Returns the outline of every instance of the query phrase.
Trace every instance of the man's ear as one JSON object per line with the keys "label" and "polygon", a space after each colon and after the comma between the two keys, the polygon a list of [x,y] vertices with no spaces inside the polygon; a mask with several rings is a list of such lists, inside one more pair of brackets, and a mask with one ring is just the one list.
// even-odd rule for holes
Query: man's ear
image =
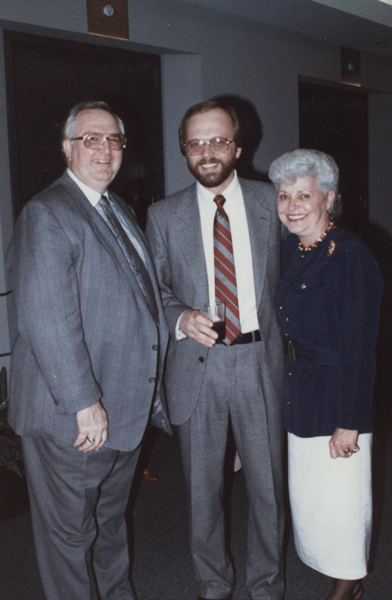
{"label": "man's ear", "polygon": [[242,148],[238,146],[236,150],[236,157],[237,161],[240,156],[242,152]]}
{"label": "man's ear", "polygon": [[71,156],[72,150],[71,152],[72,145],[70,140],[69,139],[65,139],[62,144],[63,150],[63,152],[66,158],[67,162],[69,162],[71,158]]}

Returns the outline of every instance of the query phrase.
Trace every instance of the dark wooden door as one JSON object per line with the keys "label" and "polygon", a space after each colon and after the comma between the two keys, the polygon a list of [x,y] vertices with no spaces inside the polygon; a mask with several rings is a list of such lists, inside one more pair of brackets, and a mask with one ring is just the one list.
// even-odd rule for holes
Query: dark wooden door
{"label": "dark wooden door", "polygon": [[146,211],[149,204],[163,197],[164,189],[162,121],[160,77],[160,60],[158,56],[93,44],[87,44],[5,31],[7,102],[11,166],[11,177],[14,213],[16,218],[26,202],[62,174],[65,164],[60,148],[60,134],[62,125],[70,108],[78,102],[86,100],[105,100],[123,120],[129,145],[124,153],[123,165],[111,188],[134,207],[140,222],[144,224]]}
{"label": "dark wooden door", "polygon": [[343,89],[299,81],[299,113],[300,147],[320,150],[330,155],[335,159],[340,171],[339,187],[342,203],[342,213],[341,224],[347,228],[360,233],[367,226],[369,217],[368,148],[368,101],[366,93]]}

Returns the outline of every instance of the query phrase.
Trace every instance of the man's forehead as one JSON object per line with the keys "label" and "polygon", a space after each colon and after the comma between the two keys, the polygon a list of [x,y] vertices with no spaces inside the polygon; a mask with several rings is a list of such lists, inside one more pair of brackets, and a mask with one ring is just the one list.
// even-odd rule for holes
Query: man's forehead
{"label": "man's forehead", "polygon": [[187,130],[192,129],[206,128],[211,127],[222,128],[226,129],[228,128],[233,129],[233,125],[229,114],[224,110],[220,108],[215,108],[207,111],[200,112],[193,115],[189,118],[187,125]]}
{"label": "man's forehead", "polygon": [[120,132],[115,118],[110,113],[101,109],[86,109],[79,113],[76,118],[75,125],[77,130],[83,129],[84,133],[88,132]]}

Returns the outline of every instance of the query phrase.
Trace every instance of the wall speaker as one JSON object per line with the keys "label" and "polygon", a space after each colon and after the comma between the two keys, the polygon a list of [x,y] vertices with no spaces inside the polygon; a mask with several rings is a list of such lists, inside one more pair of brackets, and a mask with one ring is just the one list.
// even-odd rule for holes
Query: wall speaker
{"label": "wall speaker", "polygon": [[88,33],[113,38],[129,40],[128,10],[128,4],[127,0],[87,0],[87,13]]}
{"label": "wall speaker", "polygon": [[359,87],[361,86],[360,57],[360,52],[356,50],[348,48],[341,47],[341,82],[346,84],[353,85]]}

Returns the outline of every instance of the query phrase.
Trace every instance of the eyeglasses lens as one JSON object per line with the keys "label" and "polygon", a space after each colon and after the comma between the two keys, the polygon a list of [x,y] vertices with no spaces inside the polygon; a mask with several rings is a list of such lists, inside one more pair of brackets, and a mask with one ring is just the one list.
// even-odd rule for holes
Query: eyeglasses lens
{"label": "eyeglasses lens", "polygon": [[203,153],[205,145],[209,145],[214,152],[223,153],[227,152],[228,148],[230,142],[223,138],[214,138],[208,141],[200,140],[192,140],[186,143],[186,147],[188,155],[199,155]]}
{"label": "eyeglasses lens", "polygon": [[126,141],[125,137],[120,134],[114,134],[110,136],[104,136],[103,134],[93,133],[87,135],[84,139],[84,143],[87,148],[92,149],[99,149],[103,144],[106,139],[109,142],[111,149],[118,151],[125,147]]}

